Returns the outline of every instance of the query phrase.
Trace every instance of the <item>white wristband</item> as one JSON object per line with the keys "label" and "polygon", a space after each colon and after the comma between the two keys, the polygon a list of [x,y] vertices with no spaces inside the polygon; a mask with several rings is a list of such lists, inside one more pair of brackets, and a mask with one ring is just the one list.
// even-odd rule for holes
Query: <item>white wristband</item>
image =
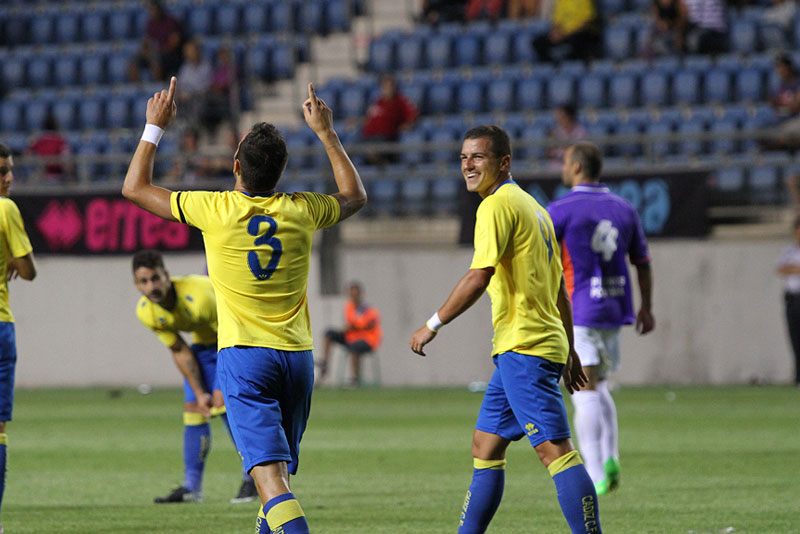
{"label": "white wristband", "polygon": [[157,126],[153,124],[148,123],[145,127],[142,135],[141,140],[151,143],[157,146],[159,143],[164,133],[164,130]]}
{"label": "white wristband", "polygon": [[436,332],[445,324],[439,319],[438,311],[433,314],[426,324],[427,327],[434,332]]}

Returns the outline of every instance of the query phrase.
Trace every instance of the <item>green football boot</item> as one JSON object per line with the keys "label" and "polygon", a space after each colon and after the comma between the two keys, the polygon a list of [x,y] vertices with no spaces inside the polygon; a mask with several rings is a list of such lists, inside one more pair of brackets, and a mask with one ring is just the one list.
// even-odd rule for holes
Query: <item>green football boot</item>
{"label": "green football boot", "polygon": [[620,465],[619,460],[611,456],[604,464],[604,469],[606,476],[605,481],[607,481],[608,491],[615,491],[619,485],[621,476],[620,471]]}

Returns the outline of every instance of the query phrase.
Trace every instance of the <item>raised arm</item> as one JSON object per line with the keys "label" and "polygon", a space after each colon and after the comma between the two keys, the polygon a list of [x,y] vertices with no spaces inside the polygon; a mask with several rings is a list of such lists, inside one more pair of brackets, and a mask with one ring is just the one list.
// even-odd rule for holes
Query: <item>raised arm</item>
{"label": "raised arm", "polygon": [[333,196],[338,200],[340,207],[340,221],[349,217],[358,211],[366,204],[367,196],[359,175],[341,143],[333,127],[332,112],[322,99],[316,96],[313,86],[310,82],[307,87],[309,96],[303,105],[303,111],[306,122],[315,133],[323,144],[332,167],[338,190]]}
{"label": "raised arm", "polygon": [[167,220],[175,221],[170,209],[170,190],[156,186],[152,184],[154,163],[158,142],[165,129],[176,119],[177,109],[174,101],[177,79],[173,76],[170,81],[169,89],[155,93],[153,97],[148,100],[147,104],[145,132],[134,154],[126,174],[122,190],[123,196],[145,210]]}
{"label": "raised arm", "polygon": [[[437,312],[437,316],[441,325],[447,324],[472,306],[485,291],[494,272],[494,267],[480,269],[470,269],[457,284],[444,304]],[[417,330],[412,336],[410,343],[412,351],[422,356],[426,356],[422,348],[435,337],[439,327],[432,324],[428,323]]]}

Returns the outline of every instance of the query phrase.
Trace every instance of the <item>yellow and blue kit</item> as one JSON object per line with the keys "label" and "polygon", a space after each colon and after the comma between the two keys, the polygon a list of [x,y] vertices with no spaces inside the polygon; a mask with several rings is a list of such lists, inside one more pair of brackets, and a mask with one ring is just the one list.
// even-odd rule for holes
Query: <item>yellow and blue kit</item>
{"label": "yellow and blue kit", "polygon": [[313,383],[312,337],[306,292],[313,231],[338,223],[340,213],[338,201],[332,196],[313,193],[276,194],[257,196],[238,191],[218,192],[195,191],[191,192],[173,192],[170,199],[173,216],[180,221],[198,228],[203,232],[209,274],[217,295],[219,327],[218,373],[234,438],[247,470],[266,461],[287,461],[290,474],[296,472],[299,443],[306,425]]}

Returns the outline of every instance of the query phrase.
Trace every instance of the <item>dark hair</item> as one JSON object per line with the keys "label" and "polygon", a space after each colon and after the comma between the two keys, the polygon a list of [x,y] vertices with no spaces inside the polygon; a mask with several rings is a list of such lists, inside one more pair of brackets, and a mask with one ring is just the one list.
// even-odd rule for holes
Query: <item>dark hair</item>
{"label": "dark hair", "polygon": [[491,148],[494,155],[498,157],[511,156],[511,143],[508,135],[501,127],[494,125],[480,125],[468,130],[464,135],[463,140],[483,138],[489,138],[491,141]]}
{"label": "dark hair", "polygon": [[586,141],[572,144],[570,157],[572,162],[576,161],[580,164],[584,176],[593,179],[599,178],[602,168],[602,153],[597,145]]}
{"label": "dark hair", "polygon": [[150,269],[164,268],[163,256],[158,250],[150,249],[144,249],[135,253],[133,257],[132,264],[134,274],[138,268],[143,267]]}
{"label": "dark hair", "polygon": [[46,116],[43,122],[43,129],[47,131],[55,131],[59,129],[57,120],[53,113],[49,112]]}
{"label": "dark hair", "polygon": [[567,103],[558,107],[566,116],[572,120],[575,120],[577,116],[577,106],[572,103]]}
{"label": "dark hair", "polygon": [[785,53],[780,53],[776,58],[776,63],[785,67],[792,73],[796,72],[795,66],[792,58],[789,54]]}
{"label": "dark hair", "polygon": [[9,147],[2,143],[0,143],[0,158],[7,158],[13,155],[12,152]]}
{"label": "dark hair", "polygon": [[252,129],[241,142],[235,156],[239,161],[241,169],[243,185],[249,190],[259,192],[266,192],[274,189],[286,165],[288,154],[285,140],[274,125],[262,122],[254,125]]}

